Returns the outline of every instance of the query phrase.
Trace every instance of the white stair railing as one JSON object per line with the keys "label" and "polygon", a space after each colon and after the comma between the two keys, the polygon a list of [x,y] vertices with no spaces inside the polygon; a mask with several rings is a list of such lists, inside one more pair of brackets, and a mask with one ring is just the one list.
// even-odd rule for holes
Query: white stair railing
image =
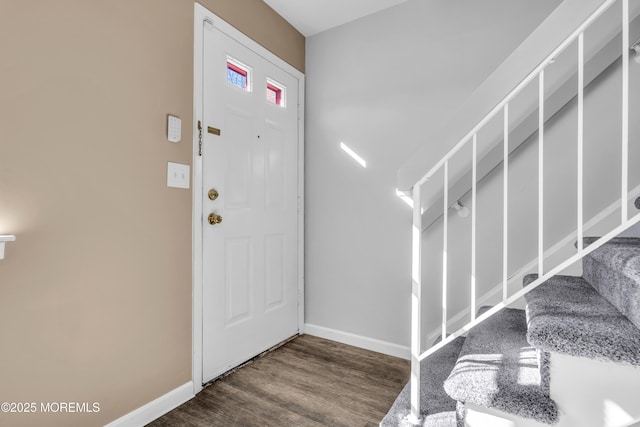
{"label": "white stair railing", "polygon": [[[539,286],[548,279],[595,250],[633,224],[640,222],[640,214],[630,218],[628,213],[629,101],[629,0],[606,0],[577,29],[556,48],[427,173],[413,185],[412,281],[411,356],[411,406],[410,421],[417,424],[420,420],[420,362],[450,342]],[[621,214],[621,223],[592,244],[584,249],[583,203],[584,83],[584,32],[606,11],[617,1],[621,2],[622,52],[622,115],[621,192],[620,196]],[[544,271],[544,131],[545,69],[569,46],[577,40],[578,53],[577,124],[577,204],[576,208],[577,226],[577,252],[552,269]],[[508,201],[509,179],[509,104],[533,79],[538,79],[538,138],[539,142],[538,163],[538,278],[528,286],[510,296],[507,291],[508,279],[507,263],[508,259],[508,226],[509,222]],[[503,153],[503,218],[502,301],[476,318],[477,159],[477,136],[479,131],[501,112],[504,120]],[[449,167],[450,160],[468,143],[472,145],[471,227],[470,322],[450,335],[447,330],[448,251]],[[440,169],[444,175],[443,197],[444,201],[442,258],[442,306],[441,341],[422,353],[422,292],[423,288],[422,267],[422,236],[423,224],[422,189]]]}

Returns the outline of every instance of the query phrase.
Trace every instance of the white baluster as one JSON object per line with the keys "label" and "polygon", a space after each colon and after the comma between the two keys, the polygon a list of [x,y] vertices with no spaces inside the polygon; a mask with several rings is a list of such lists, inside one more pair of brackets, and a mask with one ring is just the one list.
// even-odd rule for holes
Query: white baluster
{"label": "white baluster", "polygon": [[420,413],[420,366],[421,338],[422,334],[421,329],[422,293],[422,264],[421,260],[422,242],[422,220],[421,197],[421,184],[416,184],[413,189],[413,219],[412,242],[412,304],[411,327],[411,373],[410,386],[411,392],[410,396],[411,406],[410,421],[414,424],[419,423]]}
{"label": "white baluster", "polygon": [[543,234],[544,230],[544,150],[544,69],[540,71],[539,78],[539,129],[538,133],[539,139],[539,159],[538,164],[539,185],[538,226],[538,273],[540,278],[544,273],[544,238]]}
{"label": "white baluster", "polygon": [[471,218],[471,226],[472,230],[471,243],[471,304],[470,308],[471,314],[471,321],[475,320],[476,310],[476,258],[477,212],[477,134],[474,134],[472,144],[472,195]]}
{"label": "white baluster", "polygon": [[448,210],[449,206],[448,181],[448,173],[449,165],[447,160],[444,164],[444,212],[443,249],[442,294],[442,339],[444,340],[446,337],[447,309],[447,279],[448,259]]}
{"label": "white baluster", "polygon": [[503,240],[503,302],[508,298],[508,227],[508,167],[509,145],[509,104],[507,103],[504,108],[504,130],[503,159]]}
{"label": "white baluster", "polygon": [[629,4],[628,0],[622,0],[622,154],[621,183],[621,211],[622,223],[626,222],[628,218],[628,208],[627,204],[628,192],[628,166],[629,144]]}
{"label": "white baluster", "polygon": [[584,131],[584,33],[580,33],[578,40],[578,127],[577,174],[577,247],[579,252],[583,250],[584,245],[583,214],[583,153]]}

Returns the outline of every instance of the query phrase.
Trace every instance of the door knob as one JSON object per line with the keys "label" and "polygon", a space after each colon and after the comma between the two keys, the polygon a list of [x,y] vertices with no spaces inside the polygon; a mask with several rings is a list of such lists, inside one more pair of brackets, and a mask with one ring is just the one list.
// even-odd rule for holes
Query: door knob
{"label": "door knob", "polygon": [[210,189],[208,192],[208,198],[213,201],[214,200],[216,200],[219,196],[219,192],[214,189]]}
{"label": "door knob", "polygon": [[215,225],[221,223],[222,221],[222,217],[219,215],[215,213],[210,213],[208,217],[208,221],[211,225]]}

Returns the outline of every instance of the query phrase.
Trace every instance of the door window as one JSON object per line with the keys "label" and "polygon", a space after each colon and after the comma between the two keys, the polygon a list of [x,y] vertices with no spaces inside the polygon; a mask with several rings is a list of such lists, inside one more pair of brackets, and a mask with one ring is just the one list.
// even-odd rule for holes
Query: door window
{"label": "door window", "polygon": [[285,87],[271,79],[267,79],[266,98],[268,102],[272,103],[281,107],[285,107]]}
{"label": "door window", "polygon": [[227,60],[227,82],[232,85],[240,88],[248,92],[252,91],[251,90],[251,68],[234,59],[229,57]]}

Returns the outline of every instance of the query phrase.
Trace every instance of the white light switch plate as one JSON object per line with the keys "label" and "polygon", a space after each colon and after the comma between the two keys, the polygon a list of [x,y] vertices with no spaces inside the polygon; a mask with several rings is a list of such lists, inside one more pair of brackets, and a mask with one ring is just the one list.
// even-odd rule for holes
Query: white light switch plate
{"label": "white light switch plate", "polygon": [[173,142],[179,142],[181,138],[181,120],[177,117],[172,115],[168,115],[167,133],[168,141]]}
{"label": "white light switch plate", "polygon": [[189,189],[190,177],[190,166],[188,165],[170,162],[168,162],[167,177],[167,186],[177,188]]}

